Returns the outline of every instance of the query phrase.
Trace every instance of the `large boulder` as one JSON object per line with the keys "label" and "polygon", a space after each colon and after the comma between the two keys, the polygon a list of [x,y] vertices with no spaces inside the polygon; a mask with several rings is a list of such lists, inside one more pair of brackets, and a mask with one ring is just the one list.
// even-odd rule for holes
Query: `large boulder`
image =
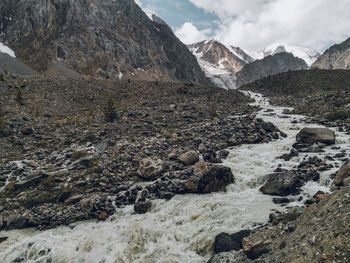
{"label": "large boulder", "polygon": [[281,196],[286,196],[290,194],[294,193],[301,184],[297,174],[293,171],[289,171],[287,172],[275,173],[268,175],[267,176],[267,180],[265,184],[259,190],[265,194]]}
{"label": "large boulder", "polygon": [[152,202],[150,201],[144,201],[142,202],[138,202],[134,204],[134,212],[138,214],[144,214],[148,212],[148,210],[149,212],[152,206]]}
{"label": "large boulder", "polygon": [[348,160],[338,171],[334,180],[334,183],[336,186],[340,186],[344,185],[344,181],[348,182],[347,178],[350,178],[350,160]]}
{"label": "large boulder", "polygon": [[211,164],[206,162],[197,162],[194,167],[194,175],[190,179],[185,182],[185,187],[188,192],[197,193],[208,193],[213,192],[222,191],[226,190],[226,186],[234,182],[234,177],[230,168],[222,166],[216,165]]}
{"label": "large boulder", "polygon": [[142,159],[139,163],[139,167],[138,172],[143,179],[148,180],[152,180],[158,177],[162,173],[163,169],[163,161],[159,159],[154,158],[156,159],[144,158],[146,159]]}
{"label": "large boulder", "polygon": [[309,144],[318,143],[318,142],[330,145],[331,144],[335,144],[335,132],[329,129],[325,128],[304,128],[296,135],[297,142],[301,143],[305,143]]}
{"label": "large boulder", "polygon": [[215,237],[214,249],[215,253],[227,252],[230,251],[234,250],[239,251],[242,247],[242,242],[243,238],[248,236],[249,235],[251,231],[249,230],[243,230],[236,233],[229,235],[231,234],[225,233],[221,233]]}
{"label": "large boulder", "polygon": [[197,153],[194,151],[189,151],[179,156],[179,161],[184,164],[186,165],[190,165],[194,164],[199,161],[199,157]]}

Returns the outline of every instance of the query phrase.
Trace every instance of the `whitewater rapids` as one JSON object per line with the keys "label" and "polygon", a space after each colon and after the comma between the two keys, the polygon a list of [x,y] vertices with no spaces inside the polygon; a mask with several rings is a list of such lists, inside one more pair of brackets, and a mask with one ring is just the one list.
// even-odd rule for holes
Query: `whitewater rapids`
{"label": "whitewater rapids", "polygon": [[[149,213],[142,215],[134,215],[132,205],[122,209],[116,209],[116,213],[107,221],[103,222],[90,221],[77,223],[42,232],[32,229],[5,231],[0,232],[0,236],[8,236],[8,240],[0,244],[0,262],[63,263],[204,263],[212,256],[212,247],[215,236],[221,232],[232,233],[267,221],[272,209],[284,210],[272,202],[272,196],[264,195],[258,190],[261,185],[263,176],[273,172],[281,163],[283,168],[289,169],[296,168],[306,155],[302,154],[288,162],[275,158],[290,151],[296,135],[303,127],[321,127],[317,125],[304,124],[302,115],[285,115],[281,112],[287,108],[271,106],[267,99],[258,94],[246,92],[256,100],[255,104],[263,108],[256,116],[273,123],[289,136],[266,144],[244,145],[230,149],[230,154],[223,164],[231,168],[237,182],[228,187],[226,192],[215,193],[203,195],[178,195],[168,201],[160,200],[153,201],[153,206]],[[315,194],[318,190],[329,191],[330,182],[329,175],[338,169],[337,168],[322,173],[320,183],[309,183],[303,187],[303,195],[308,196]],[[337,145],[343,149],[349,147],[350,136],[337,132]],[[335,154],[340,151],[327,147],[325,153],[309,154],[307,156]],[[341,163],[333,162],[338,168]]]}

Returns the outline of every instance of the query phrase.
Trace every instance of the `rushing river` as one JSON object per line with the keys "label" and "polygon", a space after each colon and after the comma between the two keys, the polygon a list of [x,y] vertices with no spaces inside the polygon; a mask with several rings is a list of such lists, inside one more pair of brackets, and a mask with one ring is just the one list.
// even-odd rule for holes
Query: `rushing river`
{"label": "rushing river", "polygon": [[[230,149],[230,154],[224,164],[232,169],[236,182],[228,187],[226,192],[215,193],[204,195],[178,195],[168,201],[160,200],[154,201],[150,212],[143,215],[134,215],[132,206],[117,210],[115,214],[106,222],[98,222],[92,221],[79,223],[41,232],[33,229],[6,231],[0,232],[0,236],[8,236],[8,240],[0,244],[0,262],[65,263],[205,263],[211,257],[213,241],[216,235],[221,232],[233,232],[251,227],[257,224],[266,222],[272,209],[285,209],[272,202],[272,197],[259,192],[263,176],[272,172],[281,164],[283,168],[290,169],[295,168],[304,158],[306,154],[301,154],[288,162],[275,158],[289,152],[299,130],[305,127],[320,127],[316,125],[305,124],[301,115],[286,115],[282,113],[285,108],[271,106],[265,98],[258,94],[250,93],[256,100],[255,104],[261,106],[262,110],[258,113],[258,117],[273,123],[289,137],[280,139],[267,144],[245,145]],[[322,173],[320,183],[309,183],[303,187],[303,195],[309,196],[315,194],[318,190],[329,191],[330,180],[329,175],[338,169],[337,168]],[[337,132],[337,146],[345,149],[349,147],[349,135]],[[308,154],[308,156],[332,155],[340,152],[329,146],[324,153]],[[333,163],[339,167],[341,163]]]}

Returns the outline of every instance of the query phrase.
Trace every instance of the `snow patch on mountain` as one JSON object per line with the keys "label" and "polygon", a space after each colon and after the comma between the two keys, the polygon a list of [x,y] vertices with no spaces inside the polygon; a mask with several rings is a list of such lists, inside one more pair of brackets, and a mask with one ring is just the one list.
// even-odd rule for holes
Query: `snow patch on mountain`
{"label": "snow patch on mountain", "polygon": [[7,46],[0,42],[0,53],[5,53],[9,55],[14,58],[16,58],[15,53],[14,51]]}

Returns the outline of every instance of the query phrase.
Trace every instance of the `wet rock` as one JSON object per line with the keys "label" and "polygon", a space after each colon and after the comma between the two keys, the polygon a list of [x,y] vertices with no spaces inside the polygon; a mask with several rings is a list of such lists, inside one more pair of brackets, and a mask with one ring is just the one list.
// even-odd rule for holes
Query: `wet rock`
{"label": "wet rock", "polygon": [[215,253],[227,252],[233,250],[239,251],[242,247],[242,242],[243,238],[248,236],[249,235],[251,231],[249,230],[243,230],[233,234],[221,233],[215,237],[214,249]]}
{"label": "wet rock", "polygon": [[194,164],[199,161],[199,157],[197,153],[194,151],[189,151],[179,156],[179,161],[184,164],[186,165],[190,165]]}
{"label": "wet rock", "polygon": [[232,240],[230,235],[227,233],[221,233],[215,237],[214,248],[214,252],[216,253],[227,252],[233,250],[235,249],[233,248],[237,248],[237,244]]}
{"label": "wet rock", "polygon": [[269,122],[263,122],[262,124],[262,128],[268,132],[278,132],[279,130],[273,123]]}
{"label": "wet rock", "polygon": [[344,181],[349,177],[350,177],[350,160],[349,160],[344,164],[343,164],[341,168],[340,168],[336,174],[334,181],[334,183],[336,186],[340,186],[344,185]]}
{"label": "wet rock", "polygon": [[0,244],[8,239],[8,237],[0,237]]}
{"label": "wet rock", "polygon": [[278,159],[282,159],[286,161],[289,161],[293,158],[298,156],[300,154],[294,149],[293,148],[289,154],[284,154],[278,157]]}
{"label": "wet rock", "polygon": [[287,198],[282,198],[274,197],[273,200],[274,203],[279,204],[285,204],[290,202],[291,201]]}
{"label": "wet rock", "polygon": [[139,162],[139,169],[138,171],[141,177],[146,180],[151,180],[159,176],[161,173],[163,169],[163,162],[162,160],[155,158],[153,159],[147,158],[143,159]]}
{"label": "wet rock", "polygon": [[145,201],[143,202],[139,202],[135,203],[134,208],[135,213],[140,214],[144,214],[148,212],[148,210],[149,212],[152,206],[152,202],[150,201]]}
{"label": "wet rock", "polygon": [[333,144],[335,144],[335,132],[329,129],[325,128],[304,128],[298,133],[296,138],[298,143],[305,143],[309,144],[318,143],[323,143],[328,145]]}
{"label": "wet rock", "polygon": [[229,154],[229,151],[225,150],[223,150],[218,153],[218,158],[222,159],[226,159]]}
{"label": "wet rock", "polygon": [[300,182],[297,175],[294,171],[288,171],[290,172],[277,173],[271,174],[267,176],[267,182],[259,190],[265,194],[281,196],[285,196],[294,193],[300,185]]}
{"label": "wet rock", "polygon": [[186,181],[185,185],[188,191],[194,193],[207,193],[220,191],[224,191],[229,184],[234,183],[234,177],[230,168],[227,167],[214,165],[206,162],[198,162],[194,167],[194,175],[190,179]]}

